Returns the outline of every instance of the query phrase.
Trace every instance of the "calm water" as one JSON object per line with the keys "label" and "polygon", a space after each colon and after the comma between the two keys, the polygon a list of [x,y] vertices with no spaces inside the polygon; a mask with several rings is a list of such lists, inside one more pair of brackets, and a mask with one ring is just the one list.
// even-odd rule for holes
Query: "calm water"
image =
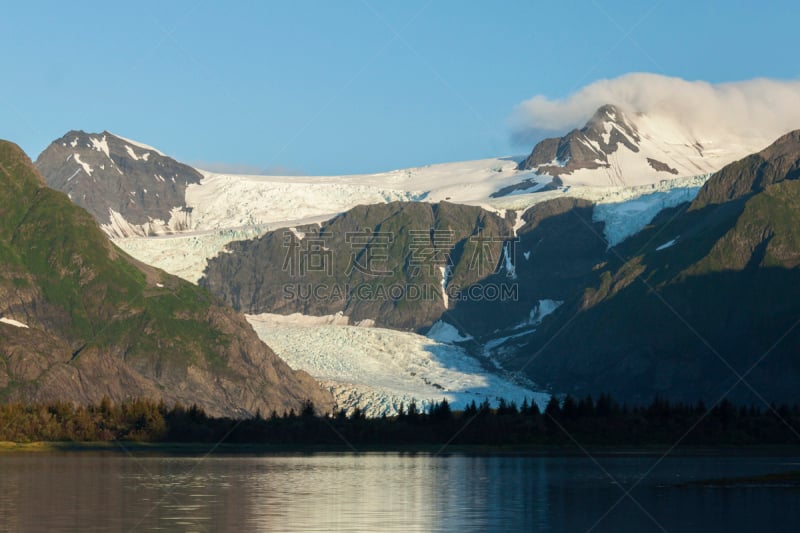
{"label": "calm water", "polygon": [[411,531],[585,531],[595,526],[594,531],[800,531],[800,490],[787,488],[679,488],[674,484],[688,480],[800,470],[800,458],[667,458],[637,487],[613,511],[608,509],[657,461],[656,457],[598,458],[599,465],[588,458],[446,456],[388,454],[186,458],[182,457],[133,457],[120,454],[34,454],[0,454],[0,531]]}

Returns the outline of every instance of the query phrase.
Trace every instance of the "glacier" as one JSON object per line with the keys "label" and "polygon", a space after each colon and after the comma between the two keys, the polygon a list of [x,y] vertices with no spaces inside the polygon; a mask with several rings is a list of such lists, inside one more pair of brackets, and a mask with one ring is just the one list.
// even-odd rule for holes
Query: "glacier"
{"label": "glacier", "polygon": [[444,323],[437,327],[432,338],[413,333],[378,328],[347,325],[342,316],[315,317],[262,314],[246,316],[259,337],[293,368],[307,371],[334,394],[338,409],[351,413],[357,408],[370,417],[397,415],[402,405],[406,407],[412,402],[424,411],[434,403],[446,399],[454,409],[462,409],[474,400],[478,405],[486,399],[495,406],[501,398],[520,404],[526,399],[544,409],[551,395],[535,390],[510,375],[502,376],[488,371],[456,341],[469,342],[469,338],[461,337],[453,327]]}

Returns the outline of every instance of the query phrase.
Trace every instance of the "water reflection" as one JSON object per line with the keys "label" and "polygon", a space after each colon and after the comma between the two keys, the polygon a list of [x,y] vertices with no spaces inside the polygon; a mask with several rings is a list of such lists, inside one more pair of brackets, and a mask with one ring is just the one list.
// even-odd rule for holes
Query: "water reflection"
{"label": "water reflection", "polygon": [[459,531],[586,531],[602,517],[595,531],[647,531],[659,529],[690,531],[760,530],[795,531],[800,521],[796,489],[676,489],[675,482],[690,479],[794,470],[783,458],[668,458],[632,494],[637,502],[625,499],[606,515],[611,506],[655,463],[654,457],[601,459],[602,469],[586,458],[459,456],[443,457],[391,454],[328,454],[304,456],[183,458],[179,457],[133,457],[122,454],[0,454],[0,531]]}

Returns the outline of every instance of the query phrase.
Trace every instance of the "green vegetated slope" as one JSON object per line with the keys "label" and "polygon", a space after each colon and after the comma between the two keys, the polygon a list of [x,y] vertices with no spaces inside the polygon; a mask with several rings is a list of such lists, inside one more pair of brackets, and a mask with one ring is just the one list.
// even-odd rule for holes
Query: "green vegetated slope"
{"label": "green vegetated slope", "polygon": [[47,188],[25,154],[13,143],[0,142],[0,265],[0,316],[29,325],[27,329],[0,323],[0,395],[6,399],[63,399],[81,402],[141,396],[199,404],[210,413],[234,415],[298,408],[306,398],[323,408],[330,407],[330,399],[306,374],[294,372],[260,341],[241,316],[214,302],[206,291],[156,269],[138,263],[108,242],[89,213],[76,206],[63,194]]}

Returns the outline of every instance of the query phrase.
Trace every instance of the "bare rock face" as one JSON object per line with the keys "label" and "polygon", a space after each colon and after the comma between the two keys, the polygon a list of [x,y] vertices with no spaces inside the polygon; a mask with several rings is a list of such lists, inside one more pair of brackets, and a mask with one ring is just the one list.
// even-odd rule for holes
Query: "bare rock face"
{"label": "bare rock face", "polygon": [[661,172],[668,172],[671,174],[677,175],[679,172],[678,170],[673,168],[666,164],[655,159],[648,157],[647,160],[648,164],[655,170]]}
{"label": "bare rock face", "polygon": [[73,202],[91,213],[100,223],[105,232],[111,237],[140,236],[167,233],[189,228],[191,224],[191,211],[185,204],[185,187],[201,180],[203,176],[193,168],[178,162],[155,149],[116,136],[106,131],[98,134],[72,131],[53,142],[40,155],[35,164],[48,185],[67,194]]}
{"label": "bare rock face", "polygon": [[305,400],[311,400],[322,413],[332,409],[332,397],[304,372],[295,372],[259,339],[243,317],[216,302],[205,290],[132,259],[110,243],[87,212],[71,203],[65,195],[47,188],[28,158],[14,145],[4,141],[0,143],[0,188],[6,192],[0,199],[0,399],[27,401],[64,400],[82,403],[97,402],[105,395],[116,401],[136,397],[199,405],[212,415],[237,417],[301,408]]}
{"label": "bare rock face", "polygon": [[200,284],[235,309],[251,314],[264,313],[323,315],[343,313],[353,322],[371,320],[379,325],[406,330],[420,330],[429,327],[456,304],[450,301],[446,287],[467,287],[494,271],[502,260],[503,248],[514,237],[511,221],[480,208],[443,202],[439,204],[395,202],[357,207],[323,224],[273,231],[255,240],[230,243],[226,252],[210,260]]}

